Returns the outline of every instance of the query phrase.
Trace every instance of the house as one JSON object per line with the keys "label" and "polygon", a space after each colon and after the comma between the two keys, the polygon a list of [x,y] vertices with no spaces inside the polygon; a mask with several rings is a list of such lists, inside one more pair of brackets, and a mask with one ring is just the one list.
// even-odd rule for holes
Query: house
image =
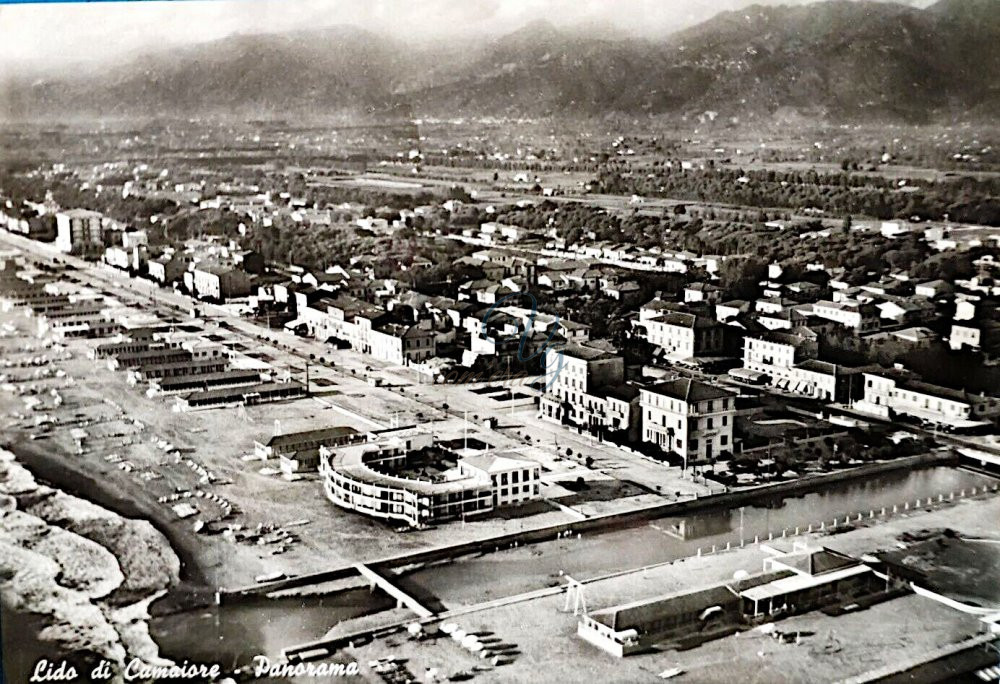
{"label": "house", "polygon": [[733,428],[735,417],[735,395],[725,389],[696,380],[684,378],[664,382],[640,389],[642,441],[654,444],[663,452],[680,456],[685,467],[710,462],[721,453],[733,450]]}
{"label": "house", "polygon": [[934,305],[925,299],[908,299],[900,298],[881,302],[875,305],[879,309],[880,317],[883,321],[888,320],[895,324],[904,325],[924,322],[933,319],[935,312]]}
{"label": "house", "polygon": [[641,288],[637,282],[633,280],[620,281],[615,279],[606,280],[603,289],[604,294],[612,298],[625,303],[634,302],[641,294]]}
{"label": "house", "polygon": [[717,321],[724,322],[743,313],[748,313],[751,309],[751,303],[745,300],[731,300],[726,302],[716,304],[715,312]]}
{"label": "house", "polygon": [[723,293],[723,289],[717,286],[711,284],[698,282],[700,283],[694,283],[685,288],[683,293],[685,302],[689,303],[698,302],[717,302],[721,297]]}
{"label": "house", "polygon": [[813,315],[832,321],[842,326],[853,330],[859,334],[874,332],[880,329],[880,313],[876,306],[869,304],[863,304],[855,300],[848,300],[837,302],[823,300],[815,303],[812,308]]}
{"label": "house", "polygon": [[951,294],[954,290],[953,286],[949,283],[943,280],[938,279],[918,284],[915,287],[915,295],[932,299],[946,295]]}
{"label": "house", "polygon": [[982,333],[981,328],[975,325],[961,325],[957,323],[953,323],[949,337],[949,345],[952,350],[958,351],[963,349],[978,350],[981,348]]}
{"label": "house", "polygon": [[938,334],[926,327],[912,327],[892,332],[891,336],[908,344],[915,348],[925,348],[929,347],[939,339]]}

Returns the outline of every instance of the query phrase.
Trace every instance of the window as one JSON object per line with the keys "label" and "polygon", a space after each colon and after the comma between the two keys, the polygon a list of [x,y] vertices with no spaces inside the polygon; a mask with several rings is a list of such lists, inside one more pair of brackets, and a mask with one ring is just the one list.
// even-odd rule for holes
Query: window
{"label": "window", "polygon": [[706,429],[713,429],[713,418],[709,417],[706,421]]}
{"label": "window", "polygon": [[720,435],[720,445],[723,446],[727,446],[728,442],[728,438],[726,435],[722,435],[721,437]]}
{"label": "window", "polygon": [[722,426],[726,426],[728,423],[728,416],[722,416],[721,421]]}

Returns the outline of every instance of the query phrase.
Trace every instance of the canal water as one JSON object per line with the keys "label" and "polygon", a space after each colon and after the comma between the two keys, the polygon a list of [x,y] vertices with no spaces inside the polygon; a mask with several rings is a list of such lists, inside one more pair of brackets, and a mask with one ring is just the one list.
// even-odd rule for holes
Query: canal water
{"label": "canal water", "polygon": [[[804,532],[807,526],[868,512],[915,501],[993,484],[998,481],[978,473],[947,467],[936,467],[879,474],[865,479],[833,484],[821,491],[762,498],[753,504],[730,510],[704,510],[690,516],[667,517],[622,528],[532,544],[528,553],[522,548],[462,558],[451,563],[414,571],[399,579],[403,587],[417,595],[434,597],[449,608],[476,603],[498,595],[485,596],[483,589],[499,582],[507,596],[551,585],[562,571],[578,580],[695,555],[698,549],[723,548],[727,542],[737,546],[741,537],[749,542],[798,527]],[[248,663],[255,654],[277,656],[284,647],[320,638],[340,620],[389,608],[393,603],[386,596],[363,589],[331,596],[273,600],[261,599],[247,603],[229,604],[156,618],[150,623],[151,633],[167,658],[220,662],[225,669]]]}

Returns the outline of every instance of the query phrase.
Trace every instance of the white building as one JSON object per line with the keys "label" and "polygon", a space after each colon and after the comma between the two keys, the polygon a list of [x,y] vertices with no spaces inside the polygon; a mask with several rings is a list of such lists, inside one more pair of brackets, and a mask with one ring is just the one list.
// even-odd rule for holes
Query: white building
{"label": "white building", "polygon": [[821,318],[829,320],[851,329],[860,334],[878,331],[880,327],[880,312],[876,306],[869,304],[863,304],[855,300],[843,300],[836,302],[823,300],[816,302],[813,306],[813,314]]}
{"label": "white building", "polygon": [[429,327],[422,325],[404,325],[393,323],[385,323],[371,329],[368,335],[369,352],[374,358],[398,365],[406,365],[423,362],[435,356],[435,333]]}
{"label": "white building", "polygon": [[486,478],[491,482],[494,508],[524,503],[540,497],[540,479],[541,467],[538,462],[504,455],[483,454],[464,457],[457,462],[459,472],[464,476],[472,478]]}
{"label": "white building", "polygon": [[683,458],[685,466],[708,462],[723,452],[733,450],[733,428],[735,417],[735,395],[724,389],[696,380],[685,378],[664,382],[640,390],[640,405],[642,413],[642,440],[656,445],[665,452],[679,455]]}
{"label": "white building", "polygon": [[960,390],[956,390],[914,380],[902,374],[874,374],[864,373],[864,399],[854,404],[854,409],[889,419],[896,415],[905,415],[926,422],[954,429],[969,428],[987,424],[1000,416],[1000,399],[982,394],[977,395]]}
{"label": "white building", "polygon": [[103,216],[98,212],[80,209],[73,209],[56,213],[56,235],[55,246],[59,251],[69,254],[78,254],[91,246],[102,244],[102,224]]}

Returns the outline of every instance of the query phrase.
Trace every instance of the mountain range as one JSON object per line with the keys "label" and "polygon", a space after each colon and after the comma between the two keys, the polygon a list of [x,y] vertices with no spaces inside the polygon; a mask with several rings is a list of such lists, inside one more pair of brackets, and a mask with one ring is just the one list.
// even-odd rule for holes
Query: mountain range
{"label": "mountain range", "polygon": [[1000,101],[1000,0],[942,0],[925,9],[883,2],[830,0],[807,5],[750,7],[720,15],[662,40],[599,37],[538,22],[494,39],[416,46],[348,26],[280,34],[236,35],[212,42],[150,52],[107,68],[57,76],[9,75],[0,84],[0,116],[6,119],[92,117],[207,116],[272,117],[362,114],[377,116],[480,116],[596,118],[616,114],[693,116],[713,111],[725,119],[768,119],[787,111],[831,121],[888,121],[921,122],[955,118],[994,120]]}

